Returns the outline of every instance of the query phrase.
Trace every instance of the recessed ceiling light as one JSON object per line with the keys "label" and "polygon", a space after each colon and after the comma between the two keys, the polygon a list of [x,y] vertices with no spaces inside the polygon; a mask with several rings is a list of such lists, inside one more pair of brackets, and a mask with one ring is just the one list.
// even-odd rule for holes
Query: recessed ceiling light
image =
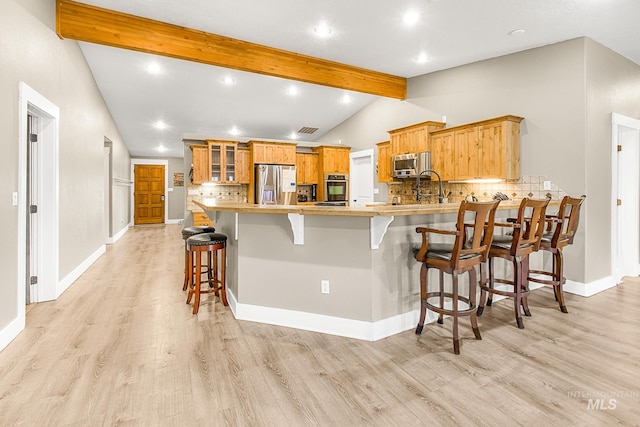
{"label": "recessed ceiling light", "polygon": [[153,74],[161,74],[162,70],[162,68],[160,64],[156,62],[152,62],[148,63],[146,68],[148,73]]}
{"label": "recessed ceiling light", "polygon": [[404,24],[408,26],[414,25],[418,20],[419,18],[419,14],[415,11],[409,11],[404,15],[403,20]]}
{"label": "recessed ceiling light", "polygon": [[418,56],[414,58],[415,61],[419,63],[426,63],[428,60],[429,59],[426,53],[425,52],[421,52]]}
{"label": "recessed ceiling light", "polygon": [[225,85],[229,85],[228,86],[235,84],[236,81],[235,80],[232,76],[226,75],[221,78],[221,82]]}
{"label": "recessed ceiling light", "polygon": [[326,21],[321,21],[313,30],[316,35],[323,38],[328,37],[332,32],[332,30],[328,25]]}
{"label": "recessed ceiling light", "polygon": [[514,36],[523,35],[526,31],[523,29],[514,29],[508,33],[509,35]]}
{"label": "recessed ceiling light", "polygon": [[350,95],[348,94],[344,94],[341,98],[341,102],[345,104],[347,104],[351,103],[352,99]]}
{"label": "recessed ceiling light", "polygon": [[289,137],[291,138],[289,139],[294,139],[294,140],[298,138],[298,137],[297,133],[292,131]]}
{"label": "recessed ceiling light", "polygon": [[162,130],[167,128],[167,124],[163,121],[162,120],[158,120],[152,125],[157,129],[158,129]]}
{"label": "recessed ceiling light", "polygon": [[157,146],[157,150],[160,152],[164,152],[167,151],[167,148],[161,145],[158,148]]}
{"label": "recessed ceiling light", "polygon": [[295,96],[299,94],[299,90],[296,86],[292,85],[287,89],[287,94],[291,96]]}
{"label": "recessed ceiling light", "polygon": [[237,127],[233,126],[229,132],[229,134],[236,136],[240,135],[241,132],[240,131]]}

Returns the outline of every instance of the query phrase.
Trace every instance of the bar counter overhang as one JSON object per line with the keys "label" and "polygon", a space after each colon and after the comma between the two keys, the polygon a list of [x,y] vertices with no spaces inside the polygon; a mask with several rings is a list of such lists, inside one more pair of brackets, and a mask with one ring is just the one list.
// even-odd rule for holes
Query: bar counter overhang
{"label": "bar counter overhang", "polygon": [[[453,227],[459,207],[459,203],[360,207],[333,207],[302,205],[268,206],[203,199],[195,202],[212,218],[217,232],[227,233],[227,294],[230,306],[236,319],[272,324],[373,341],[415,328],[419,312],[419,265],[413,257],[412,247],[420,245],[420,237],[415,231],[416,226]],[[520,204],[515,200],[500,203],[500,216],[506,216]],[[322,280],[329,281],[330,294],[321,293]],[[433,322],[437,316],[429,312],[427,322]]]}

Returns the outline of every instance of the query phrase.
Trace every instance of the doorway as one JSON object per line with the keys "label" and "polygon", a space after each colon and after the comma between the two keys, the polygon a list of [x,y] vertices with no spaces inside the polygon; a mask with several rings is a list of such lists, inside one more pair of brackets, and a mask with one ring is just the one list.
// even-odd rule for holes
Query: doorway
{"label": "doorway", "polygon": [[620,283],[623,276],[637,276],[640,272],[640,124],[640,120],[635,119],[614,113],[612,117],[612,139],[613,143],[612,154],[612,211],[611,215],[612,223],[611,269],[615,283]]}
{"label": "doorway", "polygon": [[141,165],[139,164],[134,166],[134,225],[147,224],[159,224],[164,223],[165,213],[165,165]]}
{"label": "doorway", "polygon": [[39,152],[38,147],[39,118],[28,112],[27,119],[27,129],[25,142],[27,155],[26,168],[26,209],[27,218],[25,219],[26,229],[26,244],[25,275],[26,279],[25,284],[25,303],[27,305],[38,302],[37,294],[38,278],[38,262],[39,252],[38,248],[40,237],[38,228],[39,184],[38,174],[40,173],[38,156]]}
{"label": "doorway", "polygon": [[373,202],[374,190],[374,183],[373,176],[374,172],[373,165],[374,156],[373,149],[350,153],[350,189],[349,193],[351,206],[364,206],[369,203]]}
{"label": "doorway", "polygon": [[103,192],[104,190],[103,233],[104,237],[107,244],[112,242],[111,238],[113,235],[112,199],[113,198],[112,193],[112,141],[105,137],[104,140],[104,154],[103,163],[104,183]]}
{"label": "doorway", "polygon": [[24,316],[24,308],[27,303],[47,301],[56,299],[58,295],[58,276],[59,262],[58,237],[59,233],[58,214],[59,185],[58,170],[58,148],[59,108],[21,81],[19,87],[19,189],[17,194],[18,218],[18,316]]}

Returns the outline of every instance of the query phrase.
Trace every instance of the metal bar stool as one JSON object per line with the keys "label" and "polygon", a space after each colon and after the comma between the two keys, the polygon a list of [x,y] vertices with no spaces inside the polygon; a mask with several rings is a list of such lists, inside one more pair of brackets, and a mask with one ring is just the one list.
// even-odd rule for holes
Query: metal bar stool
{"label": "metal bar stool", "polygon": [[183,291],[187,290],[189,284],[190,278],[193,274],[193,272],[189,273],[189,253],[187,245],[187,239],[192,236],[203,233],[215,233],[215,227],[203,226],[190,226],[182,229],[182,237],[185,242],[185,261],[184,276]]}
{"label": "metal bar stool", "polygon": [[[193,309],[193,314],[197,314],[199,309],[201,293],[213,293],[220,296],[223,305],[228,306],[226,295],[226,273],[225,269],[226,261],[226,246],[227,236],[220,233],[201,233],[188,238],[186,242],[189,252],[189,270],[193,275],[189,284],[189,290],[186,303],[189,304],[195,294]],[[209,283],[209,289],[202,290],[202,253],[206,253],[208,277],[205,283]],[[220,251],[220,257],[218,257],[218,251]],[[218,267],[218,261],[220,261],[220,267]]]}

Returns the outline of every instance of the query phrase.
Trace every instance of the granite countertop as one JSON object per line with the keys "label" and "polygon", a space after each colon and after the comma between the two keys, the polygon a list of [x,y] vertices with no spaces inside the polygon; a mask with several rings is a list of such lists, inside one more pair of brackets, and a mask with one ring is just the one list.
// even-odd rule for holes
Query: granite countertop
{"label": "granite countertop", "polygon": [[[202,198],[193,202],[207,211],[213,211],[268,214],[287,214],[291,213],[303,215],[338,216],[365,217],[388,216],[419,215],[454,213],[458,211],[460,203],[426,204],[400,205],[376,205],[363,207],[341,206],[286,205],[262,205],[225,201],[214,199]],[[517,209],[520,203],[519,199],[500,202],[498,209]]]}

